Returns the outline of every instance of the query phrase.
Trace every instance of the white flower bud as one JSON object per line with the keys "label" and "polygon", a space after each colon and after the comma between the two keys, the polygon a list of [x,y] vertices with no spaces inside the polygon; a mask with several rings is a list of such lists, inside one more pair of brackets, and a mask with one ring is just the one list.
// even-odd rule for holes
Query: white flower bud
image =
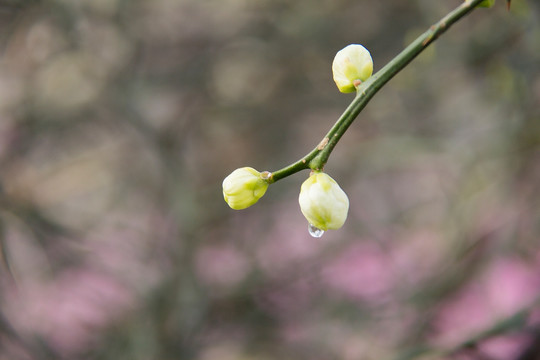
{"label": "white flower bud", "polygon": [[257,202],[265,193],[268,187],[268,182],[264,179],[262,174],[256,170],[250,167],[244,167],[235,170],[228,176],[224,180],[222,185],[224,198],[225,200],[232,209],[239,210],[249,207]]}
{"label": "white flower bud", "polygon": [[301,210],[308,222],[317,228],[325,231],[329,229],[338,229],[343,225],[347,217],[349,205],[349,201],[347,196],[334,179],[322,172],[315,172],[302,184],[299,199]]}
{"label": "white flower bud", "polygon": [[366,80],[372,75],[373,69],[373,62],[369,51],[361,45],[357,44],[351,44],[336,53],[332,66],[333,78],[339,90],[344,93],[354,92],[357,86]]}

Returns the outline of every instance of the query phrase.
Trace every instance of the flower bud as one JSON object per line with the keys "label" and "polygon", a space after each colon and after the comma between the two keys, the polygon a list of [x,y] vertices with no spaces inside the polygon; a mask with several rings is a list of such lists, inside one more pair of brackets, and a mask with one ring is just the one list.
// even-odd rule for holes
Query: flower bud
{"label": "flower bud", "polygon": [[224,180],[222,184],[224,199],[232,209],[239,210],[249,207],[257,202],[265,193],[268,187],[268,182],[263,177],[261,173],[250,167],[244,167],[235,170],[228,176]]}
{"label": "flower bud", "polygon": [[369,51],[361,45],[357,44],[351,44],[337,52],[332,64],[333,78],[339,90],[344,93],[354,92],[359,84],[365,81],[372,75],[373,69],[373,62]]}
{"label": "flower bud", "polygon": [[302,184],[299,199],[301,210],[308,222],[317,228],[325,231],[329,229],[338,229],[343,225],[347,217],[349,201],[347,196],[334,179],[322,172],[315,172]]}

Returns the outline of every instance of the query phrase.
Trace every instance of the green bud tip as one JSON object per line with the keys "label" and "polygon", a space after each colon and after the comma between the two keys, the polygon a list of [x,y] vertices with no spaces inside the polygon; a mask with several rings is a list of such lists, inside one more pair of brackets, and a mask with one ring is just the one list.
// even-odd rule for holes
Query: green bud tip
{"label": "green bud tip", "polygon": [[[495,0],[484,0],[477,6],[479,7],[483,7],[488,8],[492,7],[495,3]],[[467,2],[469,3],[472,1],[470,0],[465,0],[466,4]]]}

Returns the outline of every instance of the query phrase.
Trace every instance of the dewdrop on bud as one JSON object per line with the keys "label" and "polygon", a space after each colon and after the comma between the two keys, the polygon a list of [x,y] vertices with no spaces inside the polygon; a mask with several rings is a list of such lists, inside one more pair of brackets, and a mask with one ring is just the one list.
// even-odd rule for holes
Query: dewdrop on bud
{"label": "dewdrop on bud", "polygon": [[373,62],[370,53],[364,46],[357,44],[351,44],[336,53],[332,66],[333,78],[339,90],[344,93],[354,92],[357,86],[368,79],[372,75],[373,69]]}
{"label": "dewdrop on bud", "polygon": [[324,231],[331,229],[339,229],[344,223],[347,217],[349,205],[349,201],[347,196],[334,179],[322,172],[314,172],[304,182],[301,187],[299,198],[299,203],[303,214],[309,222],[309,231],[312,236],[316,237],[320,237]]}
{"label": "dewdrop on bud", "polygon": [[257,202],[265,193],[269,185],[268,181],[270,177],[270,173],[266,172],[261,173],[250,167],[244,167],[235,170],[228,176],[224,180],[222,185],[223,189],[223,195],[225,200],[232,209],[239,210],[249,207]]}

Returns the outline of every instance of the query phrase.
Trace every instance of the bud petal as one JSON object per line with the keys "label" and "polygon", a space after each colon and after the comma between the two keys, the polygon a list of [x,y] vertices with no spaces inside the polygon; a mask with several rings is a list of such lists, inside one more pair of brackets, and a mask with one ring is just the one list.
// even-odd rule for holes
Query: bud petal
{"label": "bud petal", "polygon": [[336,53],[332,66],[333,78],[339,90],[344,93],[354,92],[356,90],[356,86],[370,77],[373,71],[373,62],[369,51],[361,45],[357,44],[351,44]]}
{"label": "bud petal", "polygon": [[318,172],[312,174],[302,185],[299,197],[299,201],[302,212],[310,224],[322,230],[337,229],[343,225],[347,217],[349,201],[347,196],[334,179],[322,172]]}
{"label": "bud petal", "polygon": [[234,170],[229,176],[227,176],[222,183],[224,199],[232,209],[239,210],[249,207],[257,202],[265,193],[268,187],[268,182],[264,180],[260,172],[250,167],[245,167]]}

